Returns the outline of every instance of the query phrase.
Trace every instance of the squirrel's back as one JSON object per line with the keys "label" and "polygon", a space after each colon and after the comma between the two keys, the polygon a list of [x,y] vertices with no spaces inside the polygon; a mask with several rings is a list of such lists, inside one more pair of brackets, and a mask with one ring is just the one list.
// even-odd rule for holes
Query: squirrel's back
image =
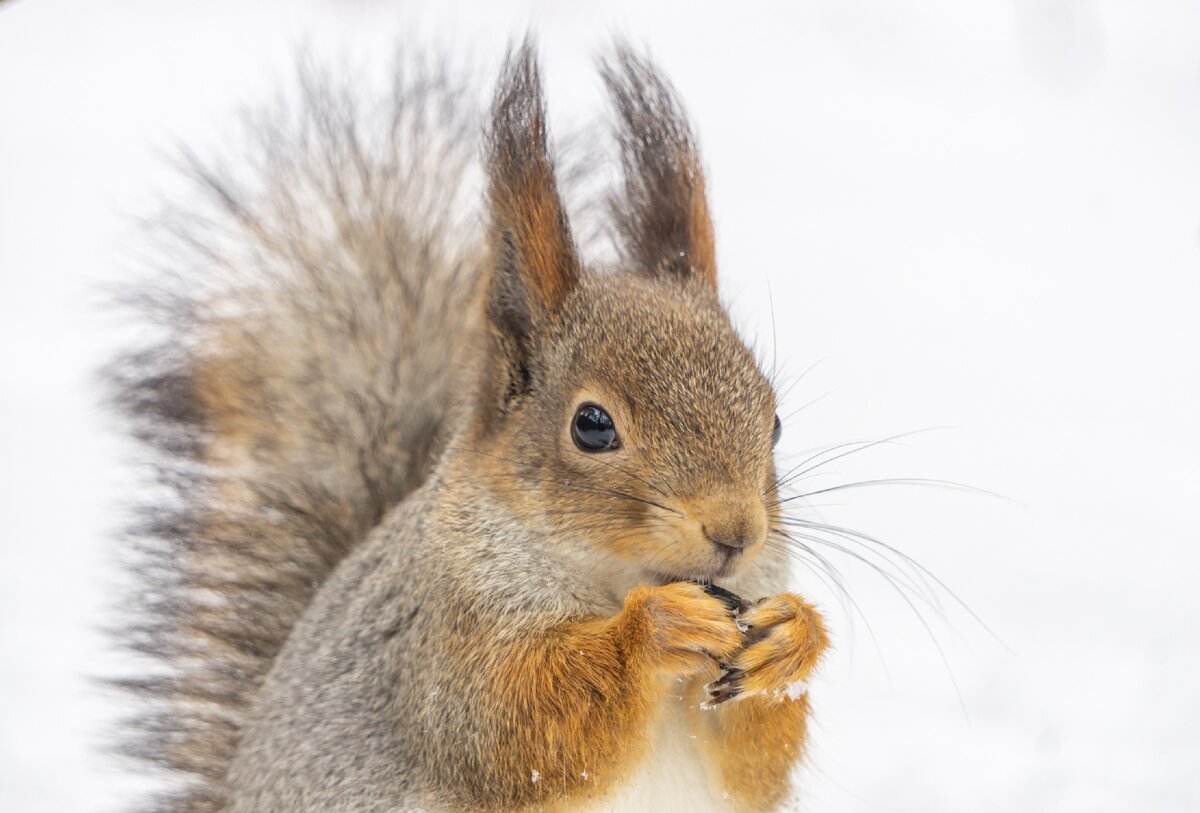
{"label": "squirrel's back", "polygon": [[158,281],[135,292],[161,328],[155,342],[128,354],[112,367],[119,406],[153,454],[158,481],[171,493],[145,509],[136,532],[142,589],[125,641],[160,662],[152,677],[126,682],[150,704],[130,747],[136,754],[186,778],[185,789],[155,807],[184,813],[221,810],[225,803],[224,778],[252,697],[321,582],[388,510],[423,482],[447,436],[446,428],[477,377],[482,335],[476,303],[484,251],[467,202],[478,143],[478,122],[466,91],[440,69],[400,70],[383,100],[357,104],[359,95],[308,68],[293,100],[248,123],[248,153],[226,168],[188,159],[195,195],[163,217],[164,268]]}

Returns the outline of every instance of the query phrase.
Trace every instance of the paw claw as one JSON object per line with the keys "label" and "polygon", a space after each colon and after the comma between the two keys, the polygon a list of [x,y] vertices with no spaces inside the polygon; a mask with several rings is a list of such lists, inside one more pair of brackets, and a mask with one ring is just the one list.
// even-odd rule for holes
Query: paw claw
{"label": "paw claw", "polygon": [[822,619],[815,609],[801,598],[791,594],[783,594],[761,601],[741,618],[745,623],[742,646],[731,662],[722,664],[722,673],[706,687],[708,694],[707,707],[714,706],[739,696],[763,695],[792,696],[792,687],[802,686],[820,660],[829,643]]}
{"label": "paw claw", "polygon": [[744,691],[739,683],[732,683],[715,690],[710,688],[707,694],[707,698],[701,705],[702,708],[711,708],[737,698]]}
{"label": "paw claw", "polygon": [[738,680],[745,674],[745,670],[738,668],[726,668],[719,677],[708,685],[709,689],[725,686]]}

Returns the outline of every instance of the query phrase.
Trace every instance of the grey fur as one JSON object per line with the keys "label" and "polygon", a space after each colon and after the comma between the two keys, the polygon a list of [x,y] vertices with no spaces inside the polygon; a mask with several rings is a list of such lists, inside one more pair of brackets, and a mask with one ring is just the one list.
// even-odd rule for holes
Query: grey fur
{"label": "grey fur", "polygon": [[[306,65],[295,98],[247,121],[246,151],[226,169],[186,158],[193,195],[161,219],[164,270],[157,281],[132,292],[137,305],[160,326],[161,342],[132,351],[111,367],[118,404],[151,451],[156,478],[174,494],[140,511],[137,565],[144,587],[122,636],[126,644],[162,662],[155,676],[124,681],[148,706],[129,750],[173,773],[181,790],[150,807],[190,813],[223,810],[228,796],[224,778],[253,695],[321,581],[391,508],[425,479],[459,400],[471,389],[479,357],[475,298],[482,257],[477,221],[465,203],[477,147],[478,119],[464,87],[442,68],[405,59],[387,93],[372,99]],[[227,402],[214,414],[200,390],[224,390]],[[220,421],[238,423],[236,440],[227,438]]]}

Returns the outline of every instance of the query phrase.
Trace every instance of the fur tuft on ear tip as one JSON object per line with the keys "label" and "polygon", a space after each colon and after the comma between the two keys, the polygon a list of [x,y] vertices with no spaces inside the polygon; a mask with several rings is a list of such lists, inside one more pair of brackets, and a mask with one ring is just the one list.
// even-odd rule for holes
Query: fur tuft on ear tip
{"label": "fur tuft on ear tip", "polygon": [[548,141],[545,104],[534,42],[528,37],[509,53],[500,77],[493,102],[488,142],[489,199],[491,210],[493,242],[500,267],[497,273],[519,275],[523,290],[536,299],[535,306],[550,313],[557,309],[578,280],[579,264],[566,213],[561,202]]}
{"label": "fur tuft on ear tip", "polygon": [[623,175],[621,189],[608,202],[624,259],[646,275],[700,279],[714,289],[717,285],[715,239],[707,201],[703,171],[695,136],[675,90],[649,59],[635,53],[627,44],[618,43],[612,55],[600,62],[600,71],[616,113],[615,134],[619,149]]}

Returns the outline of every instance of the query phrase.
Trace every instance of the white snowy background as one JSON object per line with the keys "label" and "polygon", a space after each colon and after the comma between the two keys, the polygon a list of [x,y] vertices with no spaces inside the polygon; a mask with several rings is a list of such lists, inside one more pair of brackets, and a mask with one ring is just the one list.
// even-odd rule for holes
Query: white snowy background
{"label": "white snowy background", "polygon": [[917,602],[932,634],[883,578],[833,552],[864,617],[852,621],[818,579],[800,570],[799,585],[828,609],[839,645],[812,691],[818,713],[801,811],[1200,811],[1200,531],[1200,5],[1192,0],[922,0],[795,0],[785,3],[611,2],[229,2],[7,0],[0,13],[0,811],[116,811],[140,785],[104,752],[116,704],[89,680],[121,666],[100,630],[122,585],[111,537],[133,485],[126,447],[101,409],[94,374],[128,331],[99,307],[98,285],[124,277],[138,240],[133,218],[148,211],[169,177],[162,154],[179,140],[204,147],[227,137],[235,113],[286,80],[298,45],[381,65],[395,37],[451,44],[493,67],[508,40],[530,27],[540,34],[556,127],[581,120],[602,103],[591,60],[616,33],[648,46],[686,97],[702,138],[717,221],[724,289],[742,325],[798,379],[788,397],[787,419],[784,452],[931,429],[835,462],[813,487],[874,478],[939,478],[1004,495],[885,485],[831,493],[808,513],[881,537],[929,567],[994,630],[994,638],[943,593],[943,613]]}

